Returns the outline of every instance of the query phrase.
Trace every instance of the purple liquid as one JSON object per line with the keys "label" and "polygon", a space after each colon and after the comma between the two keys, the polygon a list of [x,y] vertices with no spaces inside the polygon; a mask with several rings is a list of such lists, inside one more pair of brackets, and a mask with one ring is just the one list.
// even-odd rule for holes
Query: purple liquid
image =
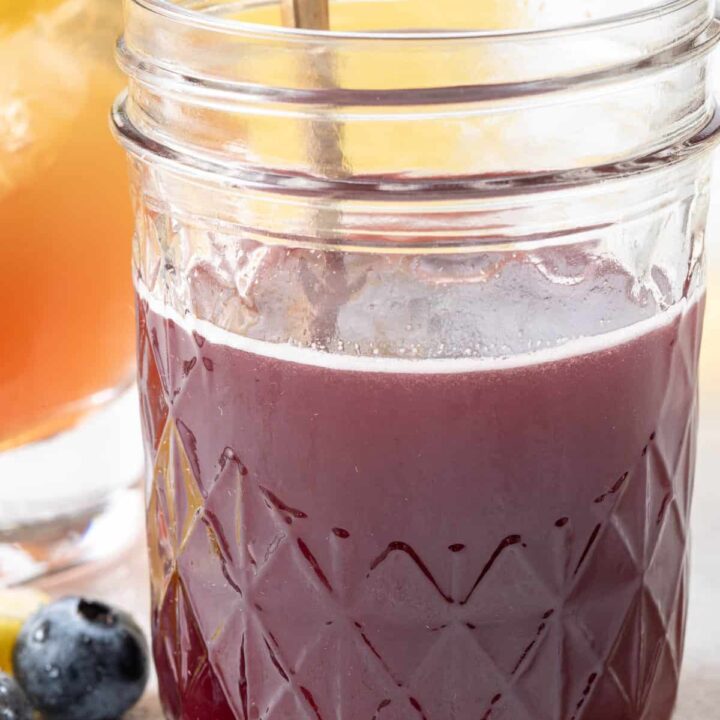
{"label": "purple liquid", "polygon": [[154,599],[154,650],[166,714],[175,720],[666,720],[673,710],[682,650],[687,593],[686,535],[694,462],[696,411],[696,369],[702,305],[608,344],[544,362],[522,361],[439,372],[406,372],[412,360],[388,365],[388,373],[292,362],[213,342],[156,313],[139,300],[141,388],[148,448],[157,460],[149,517]]}

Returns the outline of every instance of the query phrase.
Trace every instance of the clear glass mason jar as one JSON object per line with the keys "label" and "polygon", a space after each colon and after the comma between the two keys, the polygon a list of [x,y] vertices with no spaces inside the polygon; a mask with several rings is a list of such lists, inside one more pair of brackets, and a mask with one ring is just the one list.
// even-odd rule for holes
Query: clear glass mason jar
{"label": "clear glass mason jar", "polygon": [[514,16],[498,14],[481,33],[477,4],[447,3],[439,32],[431,2],[341,3],[331,8],[336,24],[330,34],[247,23],[280,17],[275,5],[128,0],[119,57],[131,83],[113,111],[116,132],[130,154],[136,213],[135,259],[142,399],[148,466],[148,508],[155,654],[165,712],[170,719],[355,720],[668,720],[673,709],[681,660],[687,597],[687,533],[694,463],[698,356],[704,296],[704,242],[711,154],[718,128],[706,71],[719,34],[708,1],[593,3],[522,4]]}

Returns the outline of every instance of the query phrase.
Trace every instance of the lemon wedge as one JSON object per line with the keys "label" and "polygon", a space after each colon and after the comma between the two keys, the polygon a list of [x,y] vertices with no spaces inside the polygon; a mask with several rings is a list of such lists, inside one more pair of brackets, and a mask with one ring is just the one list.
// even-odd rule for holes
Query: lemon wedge
{"label": "lemon wedge", "polygon": [[12,673],[12,655],[16,640],[25,621],[41,607],[49,602],[50,598],[42,592],[31,589],[14,589],[10,590],[0,590],[0,671]]}

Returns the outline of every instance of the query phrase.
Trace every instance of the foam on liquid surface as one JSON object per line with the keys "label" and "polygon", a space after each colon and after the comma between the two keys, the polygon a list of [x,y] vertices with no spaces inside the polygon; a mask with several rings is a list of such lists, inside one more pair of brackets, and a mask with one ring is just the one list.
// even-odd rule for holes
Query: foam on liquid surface
{"label": "foam on liquid surface", "polygon": [[399,374],[447,374],[510,369],[555,362],[604,351],[623,345],[670,324],[700,300],[698,296],[680,301],[668,309],[619,329],[596,335],[577,337],[557,346],[499,357],[470,357],[427,359],[341,354],[283,343],[266,342],[226,331],[209,322],[190,315],[183,316],[175,309],[153,296],[139,279],[135,284],[139,297],[148,303],[154,313],[175,323],[189,333],[199,334],[211,343],[253,354],[283,361],[335,370]]}

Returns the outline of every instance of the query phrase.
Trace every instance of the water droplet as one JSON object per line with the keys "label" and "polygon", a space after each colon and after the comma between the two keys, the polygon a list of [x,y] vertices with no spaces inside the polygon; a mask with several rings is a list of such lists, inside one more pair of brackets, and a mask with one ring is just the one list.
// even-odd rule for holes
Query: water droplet
{"label": "water droplet", "polygon": [[38,643],[44,643],[48,639],[50,630],[50,626],[49,622],[45,621],[35,630],[32,636],[33,640]]}
{"label": "water droplet", "polygon": [[56,679],[60,677],[60,670],[57,666],[53,665],[47,665],[45,668],[49,678]]}

